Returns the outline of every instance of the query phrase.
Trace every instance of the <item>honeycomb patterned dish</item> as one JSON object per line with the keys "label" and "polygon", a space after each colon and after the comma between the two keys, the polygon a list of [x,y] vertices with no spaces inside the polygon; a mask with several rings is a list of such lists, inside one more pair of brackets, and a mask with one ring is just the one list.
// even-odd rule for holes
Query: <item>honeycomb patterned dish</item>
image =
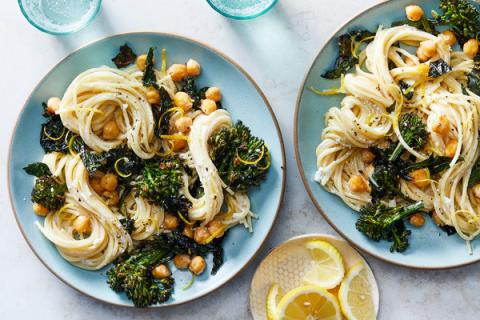
{"label": "honeycomb patterned dish", "polygon": [[258,267],[252,280],[250,292],[250,310],[252,315],[255,320],[264,320],[267,318],[266,313],[266,302],[268,291],[272,284],[277,283],[285,293],[303,284],[302,279],[306,270],[310,264],[311,260],[308,249],[304,245],[311,240],[321,240],[326,241],[336,247],[343,257],[346,272],[354,265],[360,261],[363,261],[367,267],[367,271],[372,280],[373,287],[372,290],[376,313],[378,314],[379,302],[379,291],[373,273],[363,257],[344,240],[331,235],[317,234],[312,234],[292,238],[277,247],[271,251]]}

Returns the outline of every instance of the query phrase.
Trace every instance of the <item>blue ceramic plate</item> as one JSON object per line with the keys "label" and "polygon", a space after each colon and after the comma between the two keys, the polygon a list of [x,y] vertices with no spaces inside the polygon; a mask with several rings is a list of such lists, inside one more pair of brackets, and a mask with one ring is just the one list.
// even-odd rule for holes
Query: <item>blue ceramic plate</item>
{"label": "blue ceramic plate", "polygon": [[[204,295],[221,286],[240,272],[253,258],[268,235],[275,220],[284,193],[285,162],[282,138],[273,112],[261,90],[243,69],[222,54],[209,47],[188,39],[173,35],[153,33],[135,33],[115,36],[95,42],[76,51],[63,60],[44,77],[28,99],[19,117],[11,142],[9,158],[8,180],[12,207],[19,225],[29,245],[42,262],[59,278],[77,290],[99,300],[117,305],[132,306],[131,302],[122,294],[118,294],[111,290],[107,284],[105,275],[107,268],[95,272],[82,270],[71,265],[63,259],[52,244],[44,238],[35,225],[35,221],[42,219],[36,216],[31,209],[30,194],[33,183],[32,177],[25,174],[22,169],[27,164],[41,159],[43,152],[39,144],[39,132],[42,119],[41,103],[52,96],[61,96],[70,82],[80,73],[86,69],[103,65],[113,66],[110,59],[117,54],[120,45],[127,43],[138,53],[147,52],[149,47],[166,48],[169,62],[183,62],[192,56],[202,65],[202,73],[198,80],[200,86],[213,85],[220,87],[224,96],[222,103],[231,114],[234,120],[240,119],[248,125],[254,134],[263,138],[271,151],[272,164],[265,182],[259,187],[251,190],[252,209],[260,216],[254,223],[253,235],[241,226],[231,230],[224,242],[225,263],[215,276],[211,276],[209,270],[198,277],[192,287],[187,290],[181,290],[190,280],[190,273],[177,271],[175,275],[176,282],[174,294],[168,302],[158,306],[163,306],[183,303]],[[208,265],[212,265],[211,256]]]}
{"label": "blue ceramic plate", "polygon": [[[449,236],[434,225],[431,219],[427,219],[426,225],[420,229],[413,229],[410,239],[410,247],[404,254],[390,253],[388,243],[371,241],[355,229],[356,214],[337,197],[327,192],[313,179],[316,169],[316,161],[315,150],[320,141],[320,136],[324,126],[324,115],[331,106],[338,106],[342,96],[318,96],[307,89],[311,86],[318,88],[325,88],[338,87],[338,81],[329,81],[319,76],[332,66],[337,56],[337,50],[336,39],[338,35],[359,28],[366,28],[372,31],[376,30],[378,25],[389,27],[393,21],[405,19],[405,6],[411,4],[412,0],[398,0],[381,3],[371,8],[358,15],[344,25],[332,37],[320,51],[307,74],[298,96],[295,123],[295,142],[297,163],[307,190],[311,198],[319,210],[335,230],[357,247],[381,259],[396,264],[416,268],[434,269],[458,267],[480,260],[480,243],[478,239],[471,243],[474,249],[472,255],[468,254],[465,241],[455,235]],[[433,8],[438,10],[439,0],[418,1],[428,15]]]}

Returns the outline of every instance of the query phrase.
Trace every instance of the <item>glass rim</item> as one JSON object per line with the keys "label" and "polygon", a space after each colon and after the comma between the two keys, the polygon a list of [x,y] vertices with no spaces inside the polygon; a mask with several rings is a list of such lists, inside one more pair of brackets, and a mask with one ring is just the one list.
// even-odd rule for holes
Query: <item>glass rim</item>
{"label": "glass rim", "polygon": [[17,0],[18,3],[21,11],[26,20],[34,27],[39,30],[45,33],[53,35],[66,35],[71,34],[77,32],[86,27],[90,24],[97,15],[100,9],[102,2],[102,0],[95,0],[97,1],[95,10],[93,11],[91,15],[88,19],[83,25],[79,26],[74,29],[67,31],[54,31],[44,27],[35,22],[27,13],[23,5],[24,0]]}
{"label": "glass rim", "polygon": [[255,18],[260,16],[264,14],[268,11],[276,4],[278,0],[273,0],[270,5],[266,7],[266,8],[259,12],[251,15],[243,16],[236,16],[225,12],[221,10],[209,0],[206,0],[209,5],[217,12],[226,17],[238,20],[246,20]]}

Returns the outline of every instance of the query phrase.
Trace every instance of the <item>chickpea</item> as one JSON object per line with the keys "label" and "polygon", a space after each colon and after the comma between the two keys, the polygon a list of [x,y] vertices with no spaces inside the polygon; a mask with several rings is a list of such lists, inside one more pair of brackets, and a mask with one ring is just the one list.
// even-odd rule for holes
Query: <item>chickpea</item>
{"label": "chickpea", "polygon": [[432,217],[432,219],[437,226],[443,226],[444,224],[442,220],[440,218],[436,212],[433,212]]}
{"label": "chickpea", "polygon": [[221,93],[220,89],[217,87],[210,87],[206,90],[205,95],[205,97],[216,102],[220,101],[222,96]]}
{"label": "chickpea", "polygon": [[147,56],[148,55],[144,54],[139,56],[136,58],[136,64],[139,70],[144,71],[146,67],[146,62]]}
{"label": "chickpea", "polygon": [[153,104],[155,104],[160,102],[160,95],[159,91],[155,88],[153,87],[149,87],[147,90],[146,96],[148,103]]}
{"label": "chickpea", "polygon": [[432,130],[436,133],[441,134],[439,135],[445,136],[449,133],[450,129],[450,125],[448,120],[445,115],[441,115],[439,118],[438,122],[436,122],[433,126]]}
{"label": "chickpea", "polygon": [[197,243],[202,244],[206,243],[205,242],[211,235],[207,228],[208,227],[202,226],[198,227],[197,227],[194,232],[194,239]]}
{"label": "chickpea", "polygon": [[363,162],[368,164],[372,163],[375,158],[375,156],[371,151],[367,150],[363,150],[362,153],[362,158]]}
{"label": "chickpea", "polygon": [[[173,142],[173,149],[174,151],[178,151],[184,149],[187,145],[187,141],[183,139],[174,139]],[[179,133],[178,135],[180,135]]]}
{"label": "chickpea", "polygon": [[152,273],[153,277],[157,279],[163,279],[169,277],[171,274],[170,270],[169,270],[168,266],[164,265],[165,264],[161,264],[152,269]]}
{"label": "chickpea", "polygon": [[173,258],[173,262],[175,266],[179,269],[186,269],[188,268],[191,261],[191,259],[189,255],[187,254],[178,254]]}
{"label": "chickpea", "polygon": [[454,139],[451,139],[447,144],[445,150],[445,155],[450,158],[452,158],[455,156],[458,146],[458,140]]}
{"label": "chickpea", "polygon": [[463,50],[465,54],[469,57],[473,59],[478,53],[479,51],[479,42],[475,39],[469,39],[463,46]]}
{"label": "chickpea", "polygon": [[171,77],[173,81],[180,81],[184,79],[187,75],[187,68],[185,65],[181,64],[173,64],[168,68],[167,72]]}
{"label": "chickpea", "polygon": [[189,131],[193,121],[192,120],[190,117],[181,117],[175,121],[175,127],[181,132],[185,133]]}
{"label": "chickpea", "polygon": [[102,134],[104,139],[111,140],[117,138],[120,133],[119,127],[118,126],[115,120],[110,120],[112,121],[108,121],[103,128],[103,134]]}
{"label": "chickpea", "polygon": [[445,31],[441,33],[446,36],[446,41],[445,39],[446,44],[450,45],[451,46],[456,45],[454,44],[458,41],[457,40],[455,33],[451,30],[445,30]]}
{"label": "chickpea", "polygon": [[40,216],[44,216],[48,215],[49,211],[49,209],[38,203],[33,203],[32,208],[35,213],[36,214]]}
{"label": "chickpea", "polygon": [[204,99],[201,101],[201,105],[200,107],[203,112],[208,115],[217,110],[216,102],[210,99]]}
{"label": "chickpea", "polygon": [[191,261],[189,265],[189,270],[196,275],[197,275],[201,274],[204,270],[206,266],[206,263],[203,257],[199,256],[195,256]]}
{"label": "chickpea", "polygon": [[105,191],[101,184],[101,179],[99,178],[91,178],[89,181],[92,188],[97,194],[101,194]]}
{"label": "chickpea", "polygon": [[195,60],[193,59],[189,59],[187,62],[186,66],[187,70],[187,75],[190,76],[197,76],[200,74],[201,70],[200,64]]}
{"label": "chickpea", "polygon": [[115,191],[117,187],[118,183],[118,178],[115,174],[109,173],[107,173],[100,179],[101,187],[107,191]]}
{"label": "chickpea", "polygon": [[84,234],[88,234],[91,233],[91,225],[89,216],[81,215],[74,220],[73,225],[74,228],[76,232]]}
{"label": "chickpea", "polygon": [[57,110],[58,111],[60,106],[61,100],[59,97],[52,97],[48,99],[47,104],[47,109],[48,113],[53,114],[55,114]]}
{"label": "chickpea", "polygon": [[207,224],[208,231],[211,235],[215,235],[215,238],[219,238],[223,236],[224,234],[225,225],[220,221],[218,220],[214,220],[210,222]]}
{"label": "chickpea", "polygon": [[349,187],[352,192],[370,192],[371,190],[369,185],[366,179],[361,175],[353,175],[349,180]]}
{"label": "chickpea", "polygon": [[178,218],[176,216],[167,213],[164,218],[163,225],[164,228],[169,230],[173,230],[177,228],[179,224]]}
{"label": "chickpea", "polygon": [[412,171],[409,175],[412,179],[412,183],[419,188],[424,188],[430,185],[429,171],[426,169],[417,169],[419,170]]}
{"label": "chickpea", "polygon": [[472,189],[474,194],[476,198],[480,199],[480,184],[476,184]]}
{"label": "chickpea", "polygon": [[420,6],[416,5],[410,5],[405,8],[405,9],[408,20],[413,21],[420,21],[422,18],[424,14],[424,12],[422,8]]}
{"label": "chickpea", "polygon": [[422,61],[426,61],[431,58],[436,54],[436,43],[430,40],[427,40],[422,42],[421,41],[420,45],[417,50],[417,57]]}
{"label": "chickpea", "polygon": [[185,226],[183,230],[182,234],[189,238],[193,238],[194,237],[194,233],[193,229],[189,226]]}
{"label": "chickpea", "polygon": [[193,105],[191,97],[186,93],[180,91],[176,93],[173,98],[173,101],[175,105],[176,106],[183,109],[185,111],[187,111],[191,109]]}
{"label": "chickpea", "polygon": [[106,200],[106,204],[109,206],[114,206],[118,204],[119,200],[119,196],[117,192],[115,191],[105,191],[104,190],[103,195]]}
{"label": "chickpea", "polygon": [[416,227],[421,227],[424,225],[425,221],[425,219],[422,214],[418,213],[416,213],[411,216],[410,216],[409,220],[410,224]]}

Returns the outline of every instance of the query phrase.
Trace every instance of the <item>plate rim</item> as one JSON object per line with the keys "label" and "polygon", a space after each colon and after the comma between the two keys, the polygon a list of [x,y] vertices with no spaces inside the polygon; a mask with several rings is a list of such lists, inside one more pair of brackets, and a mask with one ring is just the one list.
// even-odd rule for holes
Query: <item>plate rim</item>
{"label": "plate rim", "polygon": [[351,245],[355,248],[380,260],[397,266],[420,270],[445,270],[463,267],[476,263],[480,261],[480,257],[470,261],[452,264],[446,264],[435,266],[423,266],[400,262],[391,260],[373,252],[370,250],[356,243],[333,223],[323,209],[315,197],[309,184],[301,159],[299,150],[298,127],[299,129],[298,120],[299,112],[307,79],[310,77],[314,65],[317,60],[323,53],[327,45],[342,29],[346,27],[356,19],[362,15],[375,9],[389,2],[389,0],[380,0],[380,2],[374,4],[356,13],[339,26],[323,43],[312,61],[302,81],[297,94],[294,117],[294,142],[293,140],[296,164],[299,171],[302,182],[306,191],[317,210],[334,230]]}
{"label": "plate rim", "polygon": [[284,142],[278,121],[270,103],[266,96],[260,87],[250,74],[237,62],[218,49],[207,43],[176,33],[168,32],[146,31],[141,31],[137,32],[129,32],[119,33],[108,36],[95,39],[84,44],[69,53],[58,62],[43,76],[40,79],[27,96],[22,106],[17,113],[15,123],[10,134],[7,161],[7,171],[6,178],[9,204],[17,225],[25,241],[30,249],[42,264],[58,279],[69,287],[86,296],[104,304],[127,308],[138,308],[131,304],[128,305],[110,301],[93,295],[77,287],[55,272],[49,265],[36,251],[33,247],[19,219],[14,203],[11,187],[12,178],[10,174],[12,165],[13,147],[13,140],[18,128],[21,116],[26,112],[27,103],[43,81],[52,74],[54,70],[62,64],[69,58],[80,51],[92,46],[98,43],[125,36],[150,35],[169,37],[192,43],[199,46],[207,49],[234,66],[253,86],[264,102],[275,126],[278,139],[280,144],[281,158],[280,168],[281,172],[281,188],[277,206],[273,220],[265,236],[261,241],[251,257],[248,260],[239,270],[223,280],[216,286],[206,290],[198,296],[181,301],[168,304],[158,304],[147,307],[150,308],[166,308],[180,305],[197,300],[221,288],[239,275],[256,259],[272,232],[272,230],[278,219],[279,213],[283,205],[286,185],[286,174],[287,168]]}
{"label": "plate rim", "polygon": [[378,294],[378,303],[376,312],[378,317],[380,310],[381,305],[380,300],[381,295],[380,293],[380,289],[377,278],[373,269],[369,262],[362,253],[364,253],[359,250],[348,241],[344,238],[330,233],[308,233],[296,235],[283,241],[274,247],[270,249],[263,259],[260,262],[257,268],[254,273],[250,282],[249,299],[249,311],[252,318],[255,318],[254,314],[253,314],[251,301],[252,299],[253,289],[252,289],[254,280],[258,270],[268,257],[274,254],[289,242],[303,239],[305,240],[311,238],[322,238],[333,239],[345,242],[349,246],[355,251],[356,251],[368,268],[373,276],[374,280],[374,288]]}

